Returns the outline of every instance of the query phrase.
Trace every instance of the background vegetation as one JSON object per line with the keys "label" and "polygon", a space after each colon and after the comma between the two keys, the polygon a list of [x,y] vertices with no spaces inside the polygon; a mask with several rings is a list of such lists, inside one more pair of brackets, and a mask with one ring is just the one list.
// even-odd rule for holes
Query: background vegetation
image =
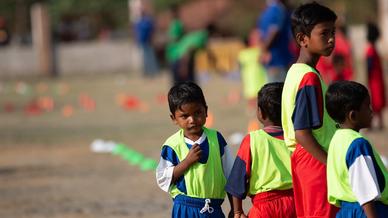
{"label": "background vegetation", "polygon": [[[54,29],[64,20],[85,18],[91,26],[93,38],[97,36],[100,29],[107,28],[112,30],[128,32],[128,0],[84,0],[80,1],[76,0],[40,0],[42,2],[46,2],[49,6],[50,14],[52,17],[52,25]],[[247,30],[255,21],[265,2],[264,0],[241,0],[237,1],[232,1],[232,6],[228,15],[216,21],[217,25],[233,35],[243,35]],[[12,35],[21,39],[27,42],[30,34],[30,22],[29,9],[31,5],[39,0],[1,0],[0,3],[0,16],[5,18]],[[336,10],[345,19],[348,24],[364,23],[368,19],[376,19],[377,8],[377,0],[370,1],[358,0],[322,0],[318,2],[328,5]],[[166,10],[173,4],[184,4],[193,0],[152,0],[156,13],[160,13]],[[296,6],[301,3],[306,2],[305,0],[290,0],[290,4]]]}

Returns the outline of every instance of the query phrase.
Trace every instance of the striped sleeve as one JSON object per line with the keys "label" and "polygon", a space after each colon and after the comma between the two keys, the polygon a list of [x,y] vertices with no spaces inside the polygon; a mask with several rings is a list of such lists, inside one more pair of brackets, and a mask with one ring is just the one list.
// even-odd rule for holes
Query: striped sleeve
{"label": "striped sleeve", "polygon": [[370,201],[376,200],[381,197],[381,190],[384,190],[385,186],[384,178],[382,172],[379,167],[374,156],[372,147],[366,139],[362,138],[356,138],[351,144],[347,152],[346,157],[346,163],[348,168],[349,174],[349,179],[351,186],[352,190],[356,197],[358,202],[362,205]]}
{"label": "striped sleeve", "polygon": [[226,184],[225,190],[232,195],[236,197],[244,200],[247,194],[248,182],[251,172],[251,162],[250,139],[250,135],[246,135],[239,148],[237,156],[234,162],[232,170]]}
{"label": "striped sleeve", "polygon": [[292,116],[292,120],[294,125],[294,130],[315,129],[321,127],[323,122],[323,97],[320,79],[319,76],[312,72],[308,72],[303,78],[299,85],[296,97],[295,104],[295,108]]}
{"label": "striped sleeve", "polygon": [[[161,157],[158,165],[156,171],[156,180],[158,185],[163,191],[168,192],[170,188],[173,175],[173,171],[175,166],[179,164],[179,159],[174,150],[171,147],[164,145],[161,152]],[[183,192],[186,192],[186,189],[183,176],[181,176],[176,182],[177,188]]]}

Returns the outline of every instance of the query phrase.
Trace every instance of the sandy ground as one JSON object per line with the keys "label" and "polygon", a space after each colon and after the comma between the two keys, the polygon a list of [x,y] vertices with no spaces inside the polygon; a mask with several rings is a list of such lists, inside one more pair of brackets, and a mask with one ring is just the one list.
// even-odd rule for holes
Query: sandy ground
{"label": "sandy ground", "polygon": [[[160,106],[150,105],[150,112],[147,117],[143,115],[137,120],[139,114],[116,111],[112,109],[109,113],[120,118],[116,122],[109,123],[105,120],[97,120],[106,117],[105,112],[96,110],[96,114],[89,118],[75,117],[72,122],[59,120],[50,121],[51,117],[31,118],[20,118],[21,114],[8,115],[0,114],[0,135],[3,141],[0,145],[0,218],[7,218],[104,218],[108,217],[113,218],[136,217],[157,218],[170,217],[171,201],[167,193],[162,192],[156,185],[154,171],[141,171],[138,166],[132,166],[118,156],[107,153],[101,154],[95,153],[90,150],[91,139],[98,135],[111,135],[113,139],[121,140],[127,143],[137,144],[136,148],[157,161],[160,149],[160,145],[175,128],[168,119],[167,105]],[[215,128],[221,129],[227,139],[233,132],[245,130],[246,120],[230,115],[235,114],[245,115],[242,101],[236,105],[229,103],[227,108],[223,98],[228,95],[225,90],[238,87],[237,85],[221,86],[226,82],[216,79],[214,86],[208,85],[204,88],[211,110],[216,115]],[[369,131],[365,133],[371,140],[382,154],[388,156],[387,142],[388,136],[388,130],[382,131]],[[134,89],[141,89],[145,83],[135,79],[125,86]],[[53,138],[49,140],[40,140],[49,129]],[[165,85],[160,88],[154,88],[153,95],[166,90]],[[153,81],[153,84],[166,83],[165,79]],[[92,130],[96,126],[101,126],[101,130]],[[224,119],[217,118],[218,114],[222,115]],[[386,123],[388,124],[388,114],[386,113]],[[66,132],[69,128],[75,130]],[[228,205],[223,207],[228,211]],[[234,152],[238,148],[234,146]],[[149,135],[145,134],[148,130]]]}
{"label": "sandy ground", "polygon": [[11,146],[2,147],[0,158],[0,192],[1,196],[0,207],[0,217],[8,218],[19,217],[71,217],[75,218],[84,217],[168,217],[170,202],[168,196],[159,190],[155,184],[154,171],[142,172],[138,168],[129,166],[126,162],[118,157],[107,154],[96,154],[91,152],[88,146],[78,146],[74,145],[62,146],[60,150],[53,147],[24,145],[20,145],[16,148]]}

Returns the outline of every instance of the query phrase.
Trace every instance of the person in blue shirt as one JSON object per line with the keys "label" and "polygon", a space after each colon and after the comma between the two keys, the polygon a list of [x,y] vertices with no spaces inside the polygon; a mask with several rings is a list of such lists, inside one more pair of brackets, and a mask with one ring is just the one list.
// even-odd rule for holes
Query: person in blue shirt
{"label": "person in blue shirt", "polygon": [[154,30],[154,22],[152,18],[146,11],[142,11],[141,16],[135,24],[135,29],[136,39],[138,44],[141,49],[143,57],[143,70],[144,76],[149,77],[153,77],[159,72],[158,65],[153,46],[152,41]]}
{"label": "person in blue shirt", "polygon": [[287,0],[270,0],[265,10],[264,10],[257,23],[257,27],[260,33],[263,46],[264,54],[262,58],[262,62],[266,68],[268,75],[268,82],[284,82],[287,70],[292,61],[292,55],[289,48],[291,41],[291,28],[290,13],[288,9]]}

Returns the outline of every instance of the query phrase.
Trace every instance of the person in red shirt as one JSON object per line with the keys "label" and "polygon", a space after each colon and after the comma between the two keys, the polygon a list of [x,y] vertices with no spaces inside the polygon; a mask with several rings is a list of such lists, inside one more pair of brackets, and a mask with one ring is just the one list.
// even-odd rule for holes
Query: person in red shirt
{"label": "person in red shirt", "polygon": [[368,75],[367,74],[368,82],[368,87],[370,92],[372,103],[372,108],[377,119],[378,123],[378,128],[383,129],[384,127],[383,116],[382,112],[386,104],[385,87],[383,74],[383,70],[381,62],[380,57],[376,48],[376,42],[380,35],[379,29],[376,25],[372,23],[367,23],[367,36],[368,44],[366,50],[367,69]]}

